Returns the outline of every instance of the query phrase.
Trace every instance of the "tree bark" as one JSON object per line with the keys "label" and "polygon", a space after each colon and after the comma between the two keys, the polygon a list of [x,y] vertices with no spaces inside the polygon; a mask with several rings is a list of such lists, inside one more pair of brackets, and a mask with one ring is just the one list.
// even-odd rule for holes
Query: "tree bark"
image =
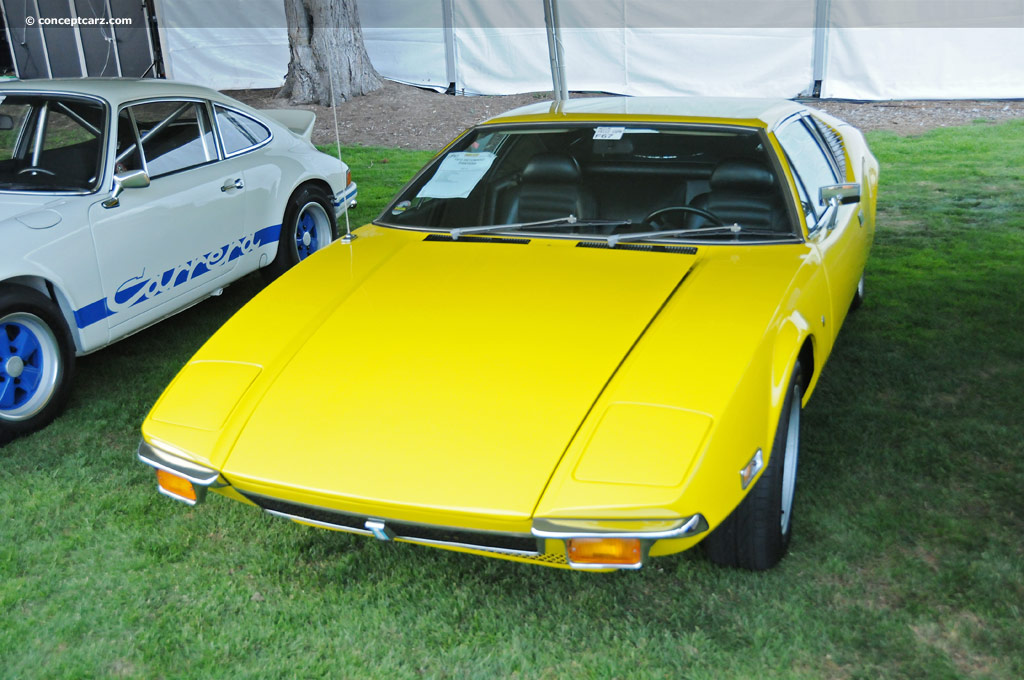
{"label": "tree bark", "polygon": [[374,91],[383,85],[370,61],[365,48],[355,0],[284,0],[288,26],[291,55],[288,71],[282,94],[296,104],[308,104],[331,105],[331,80],[336,103]]}

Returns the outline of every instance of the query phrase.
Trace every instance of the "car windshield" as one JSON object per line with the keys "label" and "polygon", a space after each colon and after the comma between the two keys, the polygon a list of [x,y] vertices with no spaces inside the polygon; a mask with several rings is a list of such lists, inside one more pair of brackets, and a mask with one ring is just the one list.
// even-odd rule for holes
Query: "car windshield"
{"label": "car windshield", "polygon": [[104,145],[105,107],[97,101],[63,96],[0,94],[0,190],[15,191],[91,191],[99,187]]}
{"label": "car windshield", "polygon": [[660,240],[740,241],[794,239],[797,231],[762,130],[735,125],[582,124],[484,125],[468,132],[420,173],[378,218],[378,225],[448,231],[454,238],[486,232],[536,233],[549,236],[608,240],[611,246],[618,242]]}

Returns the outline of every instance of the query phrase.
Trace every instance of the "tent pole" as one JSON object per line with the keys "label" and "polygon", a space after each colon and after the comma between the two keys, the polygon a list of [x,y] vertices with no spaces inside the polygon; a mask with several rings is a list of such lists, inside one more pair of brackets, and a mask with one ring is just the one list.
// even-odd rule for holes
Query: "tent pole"
{"label": "tent pole", "polygon": [[569,100],[564,65],[564,52],[561,39],[557,0],[543,0],[552,76],[553,88],[553,95],[556,102]]}
{"label": "tent pole", "polygon": [[455,15],[454,6],[454,0],[442,0],[443,31],[445,50],[446,74],[448,82],[448,93],[455,94],[458,89],[458,82],[456,64],[456,49],[454,19]]}
{"label": "tent pole", "polygon": [[816,0],[814,36],[812,62],[812,82],[807,93],[814,97],[820,97],[822,84],[825,78],[825,72],[827,56],[828,27],[830,22],[831,6],[831,0]]}

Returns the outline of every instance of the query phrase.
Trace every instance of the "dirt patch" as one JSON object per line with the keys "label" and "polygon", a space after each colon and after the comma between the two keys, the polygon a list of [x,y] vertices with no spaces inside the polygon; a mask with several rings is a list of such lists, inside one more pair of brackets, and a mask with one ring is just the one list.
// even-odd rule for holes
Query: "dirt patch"
{"label": "dirt patch", "polygon": [[[438,149],[463,130],[481,121],[516,107],[548,100],[551,92],[496,96],[452,96],[385,80],[382,90],[338,104],[338,130],[342,145],[384,146],[412,149]],[[976,100],[859,102],[820,100],[807,103],[847,121],[863,130],[888,130],[901,134],[918,134],[937,127],[966,125],[978,120],[998,122],[1014,118],[1024,118],[1024,100]],[[290,108],[288,101],[277,97],[277,89],[234,91],[227,94],[256,108]],[[312,140],[319,144],[333,143],[335,139],[334,119],[328,107],[300,106],[315,111],[318,117]]]}

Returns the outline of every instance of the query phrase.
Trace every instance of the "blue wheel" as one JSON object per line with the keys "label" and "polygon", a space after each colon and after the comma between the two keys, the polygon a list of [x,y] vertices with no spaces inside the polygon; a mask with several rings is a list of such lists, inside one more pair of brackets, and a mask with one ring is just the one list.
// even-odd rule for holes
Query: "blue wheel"
{"label": "blue wheel", "polygon": [[295,231],[295,236],[297,260],[301,261],[332,241],[330,220],[323,206],[315,201],[310,201],[303,206],[298,214]]}
{"label": "blue wheel", "polygon": [[20,434],[40,427],[49,421],[61,408],[68,390],[73,352],[69,335],[58,308],[46,297],[34,290],[18,286],[12,286],[0,292],[0,430],[9,435]]}
{"label": "blue wheel", "polygon": [[274,260],[263,271],[268,280],[272,280],[306,258],[330,244],[337,236],[337,223],[332,203],[328,193],[317,185],[308,184],[301,187],[290,197],[285,211],[277,254]]}

